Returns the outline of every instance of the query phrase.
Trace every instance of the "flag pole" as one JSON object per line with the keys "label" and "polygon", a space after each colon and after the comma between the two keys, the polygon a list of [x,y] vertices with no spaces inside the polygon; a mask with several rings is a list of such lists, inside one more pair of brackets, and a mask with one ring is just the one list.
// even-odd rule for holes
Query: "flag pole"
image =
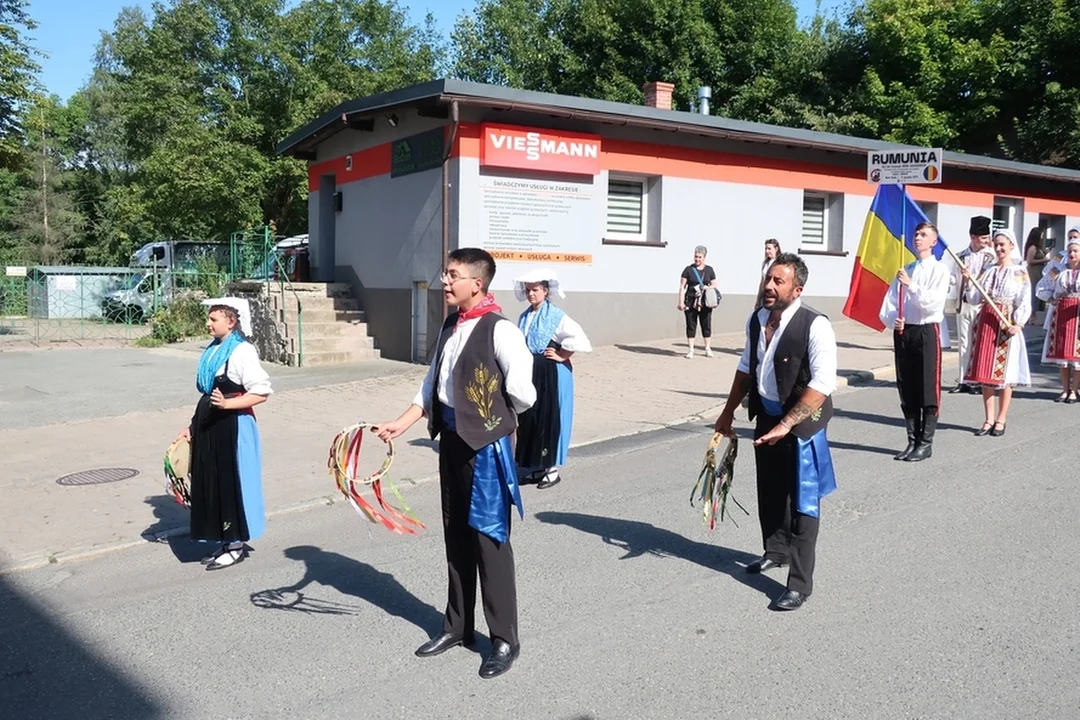
{"label": "flag pole", "polygon": [[[904,266],[904,250],[906,246],[906,216],[907,202],[906,189],[904,185],[898,185],[902,193],[902,215],[901,234],[899,252],[899,259],[900,271]],[[897,279],[898,301],[898,317],[902,320],[904,317],[904,312],[906,289],[902,283]],[[903,336],[903,329],[899,329],[898,333]]]}
{"label": "flag pole", "polygon": [[[1000,310],[983,287],[974,276],[969,279],[980,293],[984,300],[994,311],[1002,323],[1004,327],[1008,327],[1012,325],[1010,321],[1006,319]],[[946,250],[959,267],[963,268],[965,267],[962,262],[950,247],[946,245]]]}

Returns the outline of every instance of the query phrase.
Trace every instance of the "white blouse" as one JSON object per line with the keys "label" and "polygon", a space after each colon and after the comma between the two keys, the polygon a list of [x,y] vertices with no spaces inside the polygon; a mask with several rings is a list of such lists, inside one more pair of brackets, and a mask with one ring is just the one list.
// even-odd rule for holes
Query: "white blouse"
{"label": "white blouse", "polygon": [[[564,314],[555,330],[552,339],[566,351],[576,353],[581,352],[586,353],[591,352],[593,348],[582,327],[568,315]],[[526,325],[523,334],[526,338],[537,312],[531,309],[526,317]]]}
{"label": "white blouse", "polygon": [[227,366],[228,370],[228,379],[243,387],[247,393],[268,396],[273,393],[269,376],[261,364],[257,349],[249,342],[243,342],[235,347],[226,364],[217,372],[217,376],[221,376]]}
{"label": "white blouse", "polygon": [[[1016,264],[1002,267],[996,264],[984,270],[979,279],[979,283],[991,298],[998,304],[1010,304],[1013,308],[1012,320],[1017,324],[1023,326],[1032,315],[1030,279],[1025,267]],[[974,304],[981,301],[982,297],[977,288],[972,284],[967,290],[967,301]]]}

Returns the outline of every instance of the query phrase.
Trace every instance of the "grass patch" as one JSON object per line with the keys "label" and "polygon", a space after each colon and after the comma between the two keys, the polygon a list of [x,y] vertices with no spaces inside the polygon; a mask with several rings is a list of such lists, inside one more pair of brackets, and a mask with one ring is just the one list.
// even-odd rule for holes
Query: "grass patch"
{"label": "grass patch", "polygon": [[148,335],[137,338],[133,343],[134,346],[142,348],[157,348],[166,345],[164,341],[151,335]]}

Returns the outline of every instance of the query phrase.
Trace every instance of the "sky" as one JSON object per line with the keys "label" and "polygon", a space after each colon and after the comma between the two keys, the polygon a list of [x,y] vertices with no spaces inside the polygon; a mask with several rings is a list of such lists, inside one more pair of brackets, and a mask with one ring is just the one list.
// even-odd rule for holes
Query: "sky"
{"label": "sky", "polygon": [[[140,6],[149,12],[152,0],[93,0],[89,2],[78,2],[74,0],[29,0],[29,12],[39,25],[31,34],[32,44],[48,57],[38,59],[42,67],[41,79],[48,91],[66,99],[76,92],[90,75],[95,49],[103,30],[109,30],[122,8],[126,6]],[[433,14],[440,29],[448,36],[456,18],[474,7],[474,0],[399,0],[399,4],[408,10],[414,22],[420,22],[428,11]],[[816,0],[794,0],[802,18],[813,15]],[[822,0],[821,5],[826,11],[841,4],[840,0]]]}

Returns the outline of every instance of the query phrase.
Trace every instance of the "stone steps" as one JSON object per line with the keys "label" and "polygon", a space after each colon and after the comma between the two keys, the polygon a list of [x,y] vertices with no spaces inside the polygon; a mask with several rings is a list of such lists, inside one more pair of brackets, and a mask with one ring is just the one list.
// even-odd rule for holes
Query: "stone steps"
{"label": "stone steps", "polygon": [[351,287],[345,283],[297,283],[283,291],[275,285],[270,286],[268,301],[285,342],[286,362],[293,367],[299,365],[301,360],[301,327],[298,321],[302,316],[302,361],[304,366],[335,364],[377,359],[381,356],[374,339],[368,335],[365,313],[360,309],[359,302],[352,294]]}

